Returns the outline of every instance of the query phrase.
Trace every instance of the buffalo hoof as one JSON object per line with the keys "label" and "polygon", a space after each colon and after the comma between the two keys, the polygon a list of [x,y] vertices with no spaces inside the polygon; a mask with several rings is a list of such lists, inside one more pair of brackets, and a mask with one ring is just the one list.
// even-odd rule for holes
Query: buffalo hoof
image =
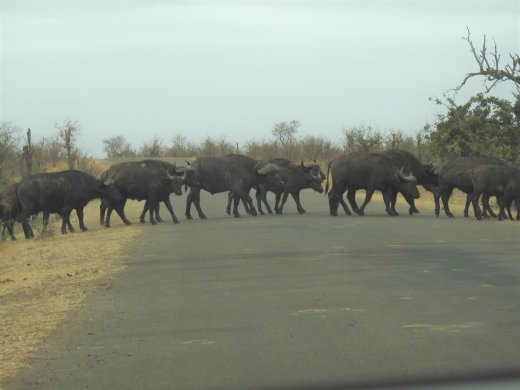
{"label": "buffalo hoof", "polygon": [[178,224],[181,222],[176,218],[174,218],[173,221],[174,224]]}
{"label": "buffalo hoof", "polygon": [[338,216],[337,212],[331,212],[330,215],[334,217],[337,217]]}
{"label": "buffalo hoof", "polygon": [[282,210],[277,210],[276,213],[278,215],[283,215],[283,214]]}
{"label": "buffalo hoof", "polygon": [[188,220],[192,220],[193,219],[191,215],[186,215],[186,219]]}
{"label": "buffalo hoof", "polygon": [[450,213],[451,214],[446,215],[450,218],[454,218],[455,216],[454,215]]}
{"label": "buffalo hoof", "polygon": [[85,232],[89,230],[87,229],[89,228],[83,227],[82,226],[81,231]]}
{"label": "buffalo hoof", "polygon": [[230,209],[226,208],[226,213],[229,215],[231,215],[231,213]]}
{"label": "buffalo hoof", "polygon": [[301,214],[305,214],[306,212],[306,210],[302,209],[297,211]]}
{"label": "buffalo hoof", "polygon": [[199,217],[201,218],[199,219],[207,219],[207,216],[203,214],[202,213]]}
{"label": "buffalo hoof", "polygon": [[156,222],[160,223],[165,222],[161,219],[163,218],[157,217],[156,220]]}
{"label": "buffalo hoof", "polygon": [[469,214],[468,213],[464,213],[464,217],[467,217],[465,218],[469,217]]}
{"label": "buffalo hoof", "polygon": [[151,222],[152,225],[157,225],[157,221],[153,220]]}
{"label": "buffalo hoof", "polygon": [[147,222],[143,219],[145,218],[143,218],[139,220],[141,224],[145,224]]}

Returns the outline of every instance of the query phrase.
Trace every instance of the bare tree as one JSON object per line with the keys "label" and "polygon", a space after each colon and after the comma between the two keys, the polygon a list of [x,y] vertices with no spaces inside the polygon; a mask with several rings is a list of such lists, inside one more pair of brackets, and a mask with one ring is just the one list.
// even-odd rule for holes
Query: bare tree
{"label": "bare tree", "polygon": [[478,51],[471,39],[469,27],[467,30],[467,36],[461,38],[468,42],[471,51],[478,65],[479,69],[474,72],[468,73],[459,86],[454,91],[458,92],[470,78],[477,76],[483,76],[487,79],[484,84],[486,92],[490,92],[499,82],[508,81],[512,81],[515,85],[518,92],[520,93],[520,57],[518,53],[509,53],[510,61],[502,69],[500,62],[501,58],[495,41],[493,50],[488,49],[485,34],[483,41],[482,46]]}
{"label": "bare tree", "polygon": [[155,158],[163,156],[164,152],[163,140],[159,137],[156,134],[153,139],[148,143],[147,142],[143,143],[143,144],[140,149],[140,154],[144,157],[155,157]]}
{"label": "bare tree", "polygon": [[131,146],[126,140],[123,136],[120,135],[105,139],[102,141],[104,145],[104,150],[107,157],[108,158],[130,157],[135,155],[136,153]]}
{"label": "bare tree", "polygon": [[29,127],[26,134],[26,139],[25,143],[22,148],[22,157],[24,161],[25,165],[26,174],[27,176],[32,175],[33,169],[33,162],[34,148],[32,142],[32,140],[31,131]]}
{"label": "bare tree", "polygon": [[285,147],[293,142],[294,142],[297,131],[300,126],[300,122],[297,120],[293,120],[290,122],[282,122],[275,124],[274,129],[273,127],[272,133],[275,137],[277,142],[283,147]]}
{"label": "bare tree", "polygon": [[64,122],[60,125],[56,123],[55,126],[58,130],[58,136],[61,141],[61,148],[65,155],[67,161],[68,169],[74,169],[74,163],[78,157],[79,151],[77,147],[77,136],[80,130],[80,126],[78,122],[67,118]]}

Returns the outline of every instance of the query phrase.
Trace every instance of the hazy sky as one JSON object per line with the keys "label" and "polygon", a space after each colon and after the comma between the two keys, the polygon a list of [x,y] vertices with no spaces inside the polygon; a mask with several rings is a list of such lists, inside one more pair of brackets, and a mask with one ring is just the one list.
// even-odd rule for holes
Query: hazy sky
{"label": "hazy sky", "polygon": [[[433,119],[440,108],[427,99],[458,85],[466,73],[477,69],[466,42],[461,39],[469,26],[475,44],[480,45],[485,33],[490,44],[495,40],[504,60],[520,49],[520,1],[213,1],[0,1],[1,26],[0,121],[9,121],[23,129],[30,127],[36,137],[55,135],[54,123],[69,118],[81,123],[80,147],[88,154],[102,157],[102,140],[121,134],[135,147],[157,135],[169,144],[175,134],[182,134],[197,143],[207,136],[225,136],[229,141],[242,143],[252,139],[269,139],[275,123],[296,119],[301,122],[300,135],[317,134],[341,143],[343,128],[365,124],[377,127],[383,131],[400,129],[413,134]],[[482,89],[482,80],[473,80],[458,96],[459,103]],[[512,99],[513,85],[504,82],[493,94]]]}

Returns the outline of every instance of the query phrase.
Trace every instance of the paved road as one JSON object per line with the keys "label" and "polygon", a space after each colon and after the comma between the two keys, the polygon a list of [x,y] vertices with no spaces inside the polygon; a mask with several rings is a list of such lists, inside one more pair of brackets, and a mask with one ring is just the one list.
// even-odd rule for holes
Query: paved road
{"label": "paved road", "polygon": [[[290,202],[285,216],[245,217],[237,220],[224,214],[225,197],[203,194],[203,205],[209,219],[149,227],[129,252],[128,269],[106,289],[91,298],[84,309],[47,339],[32,369],[24,370],[6,388],[77,389],[173,389],[322,388],[380,381],[486,373],[498,370],[520,370],[520,223],[436,218],[424,210],[420,216],[386,217],[380,204],[371,204],[365,217],[328,217],[326,200],[316,193],[305,193],[302,202],[309,212],[301,217]],[[182,200],[175,199],[178,215],[182,215]]]}

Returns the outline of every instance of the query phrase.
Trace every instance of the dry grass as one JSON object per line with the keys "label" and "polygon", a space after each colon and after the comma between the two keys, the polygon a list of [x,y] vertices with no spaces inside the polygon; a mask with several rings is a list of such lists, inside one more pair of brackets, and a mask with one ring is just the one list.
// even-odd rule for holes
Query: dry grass
{"label": "dry grass", "polygon": [[[27,241],[23,239],[23,234],[18,227],[17,234],[19,240],[0,243],[0,384],[8,378],[14,376],[18,369],[26,366],[27,359],[49,332],[57,328],[70,311],[80,306],[89,293],[97,286],[102,286],[124,267],[125,248],[134,241],[141,228],[139,223],[129,226],[122,225],[117,215],[112,219],[113,228],[107,229],[99,226],[99,201],[93,201],[85,209],[85,223],[89,231],[64,235],[60,233],[61,222],[51,217],[50,233],[43,238],[40,234],[41,219],[31,222],[37,239]],[[127,214],[131,220],[137,221],[137,217],[142,207],[142,203],[128,201]],[[77,220],[71,219],[74,227],[78,227]]]}

